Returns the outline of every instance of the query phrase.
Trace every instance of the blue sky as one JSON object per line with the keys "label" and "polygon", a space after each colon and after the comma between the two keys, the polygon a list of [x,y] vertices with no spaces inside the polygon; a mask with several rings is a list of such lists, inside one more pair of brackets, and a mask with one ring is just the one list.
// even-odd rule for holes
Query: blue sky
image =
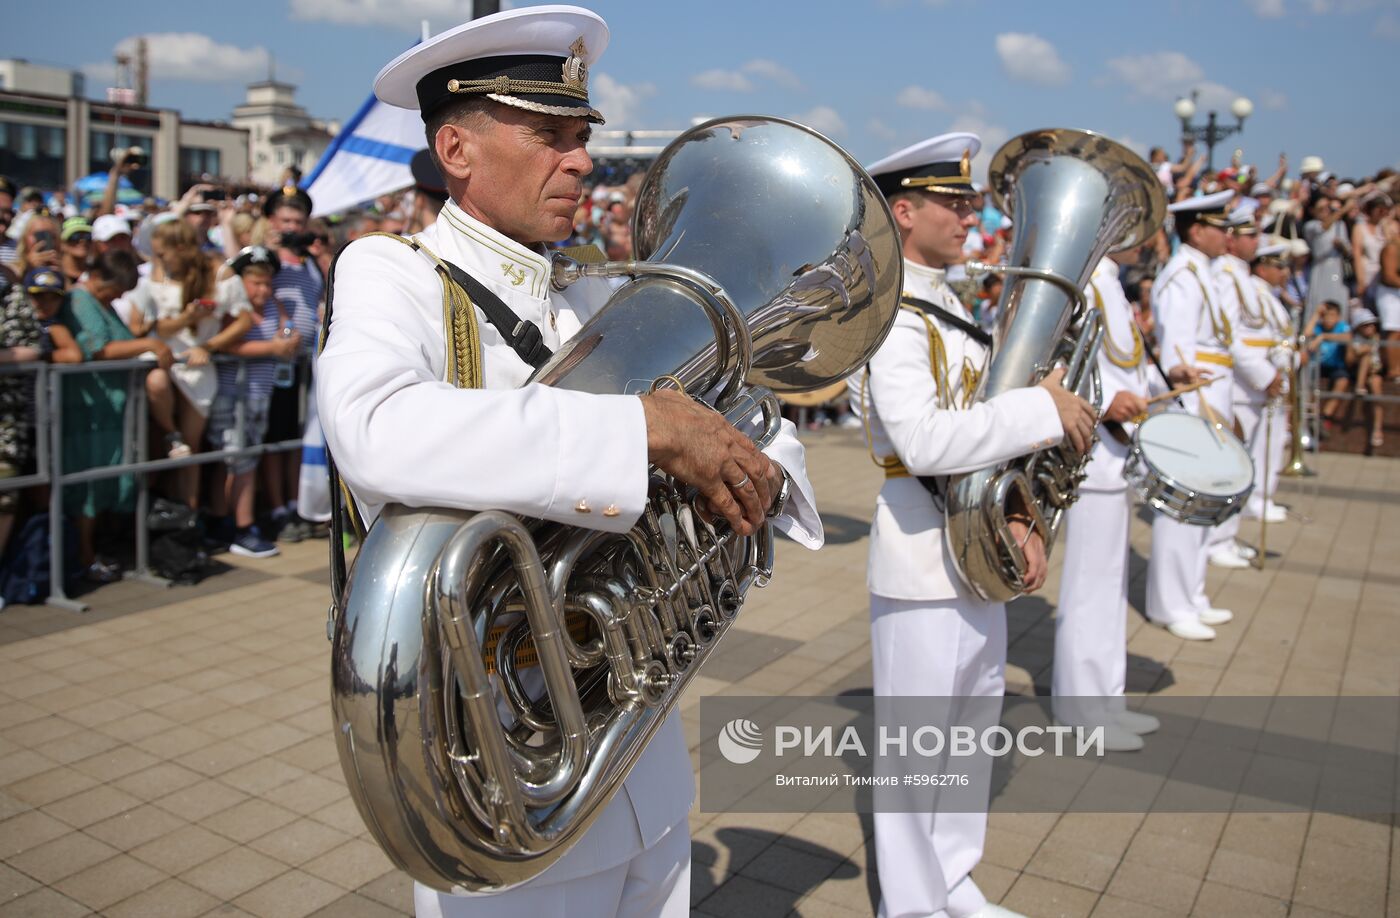
{"label": "blue sky", "polygon": [[[1244,133],[1216,148],[1217,167],[1238,147],[1267,173],[1286,150],[1295,169],[1303,155],[1319,155],[1341,175],[1361,175],[1400,160],[1400,0],[1122,0],[1118,2],[922,0],[668,3],[655,0],[596,0],[587,4],[609,20],[613,42],[593,72],[593,95],[614,128],[680,128],[697,116],[754,113],[794,117],[828,133],[865,163],[928,135],[955,129],[980,132],[991,150],[1008,137],[1041,126],[1077,126],[1101,131],[1140,148],[1162,143],[1176,153],[1178,130],[1171,103],[1194,87],[1202,91],[1201,116],[1211,106],[1230,124],[1229,101],[1244,94],[1256,105]],[[316,117],[345,119],[362,103],[379,68],[415,40],[423,17],[436,33],[467,19],[470,0],[249,0],[233,3],[47,0],[43,15],[10,16],[0,39],[0,55],[86,69],[92,96],[109,84],[113,49],[129,36],[149,34],[154,57],[151,103],[204,120],[227,119],[248,81],[266,77],[270,54],[279,77],[298,84],[298,100]]]}

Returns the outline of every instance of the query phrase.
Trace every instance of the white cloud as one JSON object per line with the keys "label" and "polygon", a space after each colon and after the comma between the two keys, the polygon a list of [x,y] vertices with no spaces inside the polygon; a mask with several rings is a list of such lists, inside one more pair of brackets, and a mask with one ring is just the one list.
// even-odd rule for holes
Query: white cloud
{"label": "white cloud", "polygon": [[785,88],[796,90],[803,88],[799,78],[791,71],[774,61],[766,59],[754,59],[743,65],[743,71],[776,84]]}
{"label": "white cloud", "polygon": [[1228,111],[1232,102],[1242,94],[1230,87],[1205,79],[1205,72],[1199,64],[1180,52],[1166,51],[1111,59],[1106,63],[1110,76],[1108,83],[1122,83],[1136,98],[1172,102],[1195,91],[1199,94],[1196,103],[1199,111]]}
{"label": "white cloud", "polygon": [[1180,52],[1166,51],[1110,59],[1107,63],[1108,70],[1115,80],[1123,83],[1138,96],[1168,100],[1173,100],[1204,78],[1204,72],[1198,64]]}
{"label": "white cloud", "polygon": [[592,75],[590,82],[590,94],[593,105],[607,118],[607,129],[639,127],[638,119],[645,100],[656,93],[656,88],[652,83],[623,84],[604,72]]}
{"label": "white cloud", "polygon": [[1272,89],[1262,89],[1258,95],[1259,104],[1264,110],[1278,111],[1288,109],[1288,96],[1283,92]]}
{"label": "white cloud", "polygon": [[878,118],[870,118],[865,127],[867,133],[882,140],[891,141],[898,137],[898,132],[893,128]]}
{"label": "white cloud", "polygon": [[711,69],[697,74],[690,79],[691,84],[699,88],[716,91],[751,92],[754,88],[753,84],[744,74],[735,71],[720,69]]}
{"label": "white cloud", "polygon": [[1054,46],[1045,39],[1031,33],[1005,33],[997,35],[995,42],[997,52],[1004,70],[1014,79],[1039,85],[1058,86],[1068,83],[1070,79],[1070,68],[1060,57]]}
{"label": "white cloud", "polygon": [[836,110],[829,106],[816,106],[806,112],[793,116],[793,120],[810,127],[819,132],[831,137],[840,137],[846,133],[846,125]]}
{"label": "white cloud", "polygon": [[[210,36],[198,33],[152,33],[144,36],[147,43],[151,79],[172,79],[210,82],[255,80],[268,76],[268,51],[262,47],[244,48],[217,42]],[[85,65],[82,69],[90,77],[108,82],[116,78],[113,64],[103,62]],[[133,54],[136,40],[134,36],[120,40],[113,50],[120,54]]]}
{"label": "white cloud", "polygon": [[1129,135],[1122,135],[1115,138],[1118,142],[1132,150],[1146,160],[1149,148],[1150,147],[1146,144]]}
{"label": "white cloud", "polygon": [[1394,41],[1400,41],[1400,17],[1388,12],[1379,17],[1372,30],[1372,34],[1376,37]]}
{"label": "white cloud", "polygon": [[897,104],[906,108],[929,111],[938,110],[945,110],[949,107],[943,96],[934,90],[919,86],[911,85],[901,90],[896,98]]}
{"label": "white cloud", "polygon": [[1258,17],[1265,18],[1282,18],[1286,13],[1284,0],[1246,0],[1247,4]]}
{"label": "white cloud", "polygon": [[323,21],[351,25],[366,25],[385,26],[402,31],[418,33],[421,21],[427,19],[434,31],[441,31],[469,20],[472,14],[472,0],[291,0],[291,14],[294,19],[310,21]]}
{"label": "white cloud", "polygon": [[974,180],[985,184],[987,179],[987,167],[991,157],[1010,137],[1009,129],[988,120],[985,115],[985,107],[975,100],[969,104],[967,112],[955,118],[949,128],[949,132],[970,132],[978,135],[982,144],[981,150],[973,160],[972,167]]}

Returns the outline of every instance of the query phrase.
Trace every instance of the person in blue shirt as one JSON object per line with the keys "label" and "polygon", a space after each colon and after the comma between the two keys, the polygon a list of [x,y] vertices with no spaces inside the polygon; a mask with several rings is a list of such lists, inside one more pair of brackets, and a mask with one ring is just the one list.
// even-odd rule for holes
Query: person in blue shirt
{"label": "person in blue shirt", "polygon": [[[1346,346],[1351,337],[1350,326],[1342,319],[1342,306],[1334,300],[1328,300],[1321,305],[1308,348],[1319,365],[1320,386],[1329,391],[1346,393],[1351,387],[1351,377],[1346,361]],[[1325,399],[1321,408],[1324,435],[1330,433],[1336,415],[1343,405],[1342,398]]]}

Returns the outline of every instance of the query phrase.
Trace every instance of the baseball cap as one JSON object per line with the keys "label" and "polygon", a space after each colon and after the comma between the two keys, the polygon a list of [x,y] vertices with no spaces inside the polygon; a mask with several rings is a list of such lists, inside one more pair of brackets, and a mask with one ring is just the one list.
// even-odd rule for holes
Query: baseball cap
{"label": "baseball cap", "polygon": [[72,217],[67,219],[63,222],[60,237],[64,241],[68,241],[74,234],[85,233],[91,235],[93,234],[93,226],[89,221],[82,217]]}
{"label": "baseball cap", "polygon": [[44,267],[30,269],[23,277],[22,285],[26,292],[33,294],[40,293],[63,293],[65,285],[63,277],[53,268]]}
{"label": "baseball cap", "polygon": [[124,219],[114,214],[104,214],[96,219],[92,225],[92,234],[95,241],[106,242],[119,235],[131,235],[131,229],[129,223]]}

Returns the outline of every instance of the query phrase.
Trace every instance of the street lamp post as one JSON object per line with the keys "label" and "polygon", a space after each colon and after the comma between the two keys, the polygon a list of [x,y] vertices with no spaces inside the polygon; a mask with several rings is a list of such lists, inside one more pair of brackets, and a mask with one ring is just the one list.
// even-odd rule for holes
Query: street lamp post
{"label": "street lamp post", "polygon": [[1197,140],[1205,143],[1207,147],[1207,170],[1213,170],[1213,150],[1217,143],[1236,133],[1242,132],[1245,120],[1253,113],[1253,104],[1248,98],[1238,97],[1231,103],[1231,111],[1237,120],[1235,125],[1220,125],[1217,120],[1217,112],[1213,110],[1208,113],[1205,125],[1193,125],[1190,120],[1197,113],[1196,102],[1199,92],[1193,89],[1190,98],[1179,98],[1174,106],[1174,111],[1181,122],[1183,141]]}

